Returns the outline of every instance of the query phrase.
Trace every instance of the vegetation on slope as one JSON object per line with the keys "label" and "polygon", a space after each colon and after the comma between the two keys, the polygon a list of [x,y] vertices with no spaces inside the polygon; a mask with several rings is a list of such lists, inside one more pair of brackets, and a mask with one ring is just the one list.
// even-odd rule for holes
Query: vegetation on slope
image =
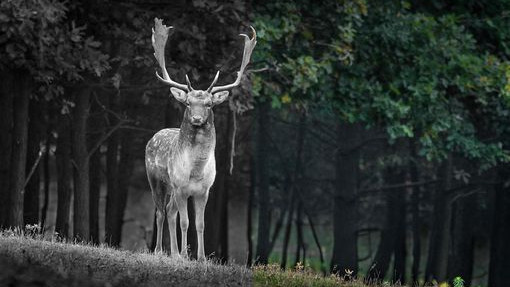
{"label": "vegetation on slope", "polygon": [[[363,281],[348,277],[341,277],[333,275],[323,276],[300,264],[294,269],[281,270],[279,265],[256,266],[251,270],[242,266],[218,264],[211,260],[200,262],[193,260],[178,259],[163,255],[157,255],[141,252],[133,252],[114,249],[104,246],[96,246],[78,243],[65,242],[56,237],[44,238],[36,232],[24,232],[0,231],[0,286],[252,286],[326,286],[363,287],[367,286]],[[394,286],[384,282],[382,286]],[[374,284],[368,286],[379,286]]]}
{"label": "vegetation on slope", "polygon": [[5,286],[247,286],[251,285],[251,274],[250,270],[241,266],[217,264],[209,260],[202,262],[191,260],[177,259],[164,255],[155,255],[147,253],[137,253],[113,249],[102,246],[97,246],[65,243],[55,239],[47,240],[41,240],[27,236],[21,236],[11,232],[3,232],[0,236],[0,285]]}

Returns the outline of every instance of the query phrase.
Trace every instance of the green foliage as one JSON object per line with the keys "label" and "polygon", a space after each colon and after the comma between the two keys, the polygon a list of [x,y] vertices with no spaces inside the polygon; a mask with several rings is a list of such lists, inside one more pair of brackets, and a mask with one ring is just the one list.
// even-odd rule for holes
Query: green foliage
{"label": "green foliage", "polygon": [[[334,275],[324,276],[309,269],[301,265],[299,265],[294,269],[281,270],[279,265],[275,264],[271,264],[263,266],[261,265],[253,267],[253,278],[254,286],[312,286],[316,287],[323,286],[364,287],[369,286],[382,286],[374,284],[367,285],[361,280],[350,278],[344,278]],[[393,286],[391,285],[383,285],[386,286]]]}
{"label": "green foliage", "polygon": [[330,92],[330,86],[334,84],[335,63],[349,64],[353,60],[351,43],[354,39],[356,31],[355,27],[360,25],[362,15],[366,14],[366,5],[363,0],[357,1],[340,1],[318,5],[308,1],[290,1],[283,3],[277,2],[257,7],[258,11],[255,16],[255,22],[259,35],[258,45],[254,52],[255,62],[263,62],[268,68],[270,72],[263,74],[257,74],[254,78],[254,93],[261,101],[269,97],[274,108],[281,108],[283,104],[300,106],[305,105],[309,99],[321,99],[323,92]]}
{"label": "green foliage", "polygon": [[456,287],[464,287],[464,280],[460,277],[455,277],[453,280],[453,286]]}
{"label": "green foliage", "polygon": [[488,65],[492,58],[492,64],[500,62],[493,55],[479,54],[473,38],[464,28],[453,15],[437,17],[401,11],[398,18],[382,9],[372,11],[373,18],[368,19],[367,30],[360,31],[357,55],[361,73],[352,74],[346,81],[362,81],[356,87],[364,98],[360,111],[369,113],[361,117],[369,123],[385,125],[389,136],[393,139],[404,136],[419,136],[422,147],[421,154],[429,159],[443,159],[449,151],[458,152],[472,159],[480,160],[487,166],[495,165],[499,161],[508,161],[508,155],[499,142],[486,142],[479,139],[476,123],[477,105],[490,105],[489,101],[499,101],[498,93],[503,84],[500,80],[502,73],[501,67]]}
{"label": "green foliage", "polygon": [[[254,88],[261,99],[270,98],[274,109],[287,107],[281,99],[285,96],[287,105],[302,106],[315,106],[325,111],[331,111],[338,119],[349,122],[363,121],[368,126],[384,127],[391,142],[401,137],[418,137],[420,145],[420,154],[430,160],[443,160],[451,151],[481,163],[481,170],[510,160],[510,155],[499,137],[509,130],[500,120],[509,116],[510,73],[509,64],[499,55],[479,45],[472,29],[467,29],[463,21],[465,15],[454,12],[438,15],[413,11],[413,3],[402,5],[398,2],[375,2],[368,6],[362,1],[342,1],[329,5],[313,5],[305,1],[271,4],[258,9],[255,24],[260,31],[260,43],[256,51],[256,57],[270,68],[268,73],[258,74],[254,81]],[[503,31],[498,33],[498,39],[507,38]],[[485,21],[487,27],[491,27],[491,21]]]}

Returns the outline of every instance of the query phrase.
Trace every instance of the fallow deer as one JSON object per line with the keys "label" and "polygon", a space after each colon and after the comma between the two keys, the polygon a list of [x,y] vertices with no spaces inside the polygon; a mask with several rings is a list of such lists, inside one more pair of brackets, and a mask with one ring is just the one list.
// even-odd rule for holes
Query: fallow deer
{"label": "fallow deer", "polygon": [[212,108],[226,100],[229,94],[228,90],[239,85],[245,69],[249,62],[253,50],[256,44],[256,33],[252,26],[253,38],[241,34],[245,39],[245,43],[242,63],[234,83],[222,86],[215,86],[219,76],[218,70],[212,83],[207,90],[194,90],[186,74],[186,84],[177,83],[171,79],[165,67],[164,51],[169,31],[172,27],[168,27],[163,24],[161,19],[155,18],[155,26],[152,31],[152,44],[155,51],[154,55],[162,72],[162,77],[156,72],[157,79],[170,86],[170,91],[174,98],[185,105],[184,115],[180,128],[170,128],[159,131],[150,139],[146,146],[145,161],[148,179],[156,209],[157,238],[155,252],[162,253],[162,240],[164,219],[166,213],[170,234],[171,252],[172,256],[180,257],[176,237],[176,219],[178,212],[180,216],[181,239],[181,255],[187,256],[187,232],[189,224],[187,205],[188,198],[193,197],[195,210],[198,247],[197,256],[199,260],[205,259],[204,244],[204,213],[210,189],[215,179],[216,171],[215,157],[214,153],[216,140],[213,113]]}

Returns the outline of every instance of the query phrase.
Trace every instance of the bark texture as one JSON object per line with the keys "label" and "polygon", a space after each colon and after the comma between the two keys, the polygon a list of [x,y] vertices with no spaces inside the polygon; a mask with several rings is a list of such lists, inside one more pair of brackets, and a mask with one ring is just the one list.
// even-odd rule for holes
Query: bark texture
{"label": "bark texture", "polygon": [[58,196],[57,206],[56,223],[55,230],[60,236],[69,237],[71,198],[73,190],[72,181],[71,149],[71,136],[69,115],[60,115],[59,122],[56,155],[57,177],[57,198]]}
{"label": "bark texture", "polygon": [[[30,136],[28,137],[27,156],[26,174],[28,176],[34,164],[36,163],[39,156],[40,148],[40,144],[43,139],[43,132],[44,126],[43,111],[41,109],[42,104],[38,101],[34,100],[30,102],[29,109],[29,124],[28,131]],[[41,181],[40,172],[42,164],[38,164],[35,170],[27,183],[25,194],[24,207],[24,224],[35,224],[39,223],[40,183]]]}
{"label": "bark texture", "polygon": [[336,175],[334,201],[333,222],[333,229],[334,239],[333,254],[330,267],[332,272],[344,274],[345,270],[352,270],[356,275],[358,271],[357,232],[358,219],[357,208],[357,187],[359,163],[359,151],[357,148],[360,129],[357,124],[342,123],[337,126],[337,138],[339,149],[336,154]]}
{"label": "bark texture", "polygon": [[257,234],[256,263],[263,264],[267,264],[268,262],[270,226],[269,187],[269,149],[269,136],[270,132],[269,109],[270,109],[269,102],[258,102],[258,110],[259,112],[257,116],[258,121],[257,144],[257,154],[258,196],[258,230]]}
{"label": "bark texture", "polygon": [[510,245],[507,243],[510,242],[510,186],[506,183],[510,177],[510,167],[505,165],[501,167],[500,166],[499,175],[501,183],[496,186],[495,191],[495,206],[493,222],[493,227],[491,239],[491,243],[489,273],[489,282],[488,286],[506,286],[510,280],[510,262],[508,259],[510,256]]}
{"label": "bark texture", "polygon": [[22,227],[24,223],[23,219],[25,184],[25,178],[28,132],[28,125],[29,103],[31,91],[31,79],[25,76],[21,73],[16,73],[15,79],[13,79],[15,95],[14,94],[13,123],[12,152],[10,164],[11,168],[10,174],[9,217],[9,225],[13,227]]}
{"label": "bark texture", "polygon": [[0,75],[4,81],[0,88],[0,130],[4,132],[0,138],[0,162],[5,163],[0,165],[0,227],[4,227],[8,225],[9,205],[9,198],[10,190],[9,192],[10,178],[10,164],[12,145],[12,135],[13,113],[13,86],[12,73],[9,71],[0,71]]}
{"label": "bark texture", "polygon": [[447,270],[449,246],[451,222],[451,206],[449,192],[452,187],[452,177],[453,159],[451,155],[450,155],[447,160],[439,171],[439,177],[443,179],[439,189],[436,189],[434,200],[434,216],[429,241],[429,246],[427,264],[426,268],[425,279],[430,282],[434,279],[439,281],[443,281],[447,279]]}
{"label": "bark texture", "polygon": [[75,164],[74,183],[74,197],[73,206],[74,210],[73,225],[73,229],[74,237],[80,240],[88,241],[90,238],[90,228],[89,221],[90,217],[89,208],[90,179],[89,178],[89,158],[87,140],[87,122],[89,114],[90,100],[90,90],[86,88],[75,93],[75,106],[73,112],[73,130],[72,137],[73,159]]}

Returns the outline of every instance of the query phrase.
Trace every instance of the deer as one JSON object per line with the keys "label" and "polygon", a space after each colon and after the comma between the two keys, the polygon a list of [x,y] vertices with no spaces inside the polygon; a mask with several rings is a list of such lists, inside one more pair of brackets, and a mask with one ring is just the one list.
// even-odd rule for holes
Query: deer
{"label": "deer", "polygon": [[[228,85],[216,86],[219,76],[219,70],[207,90],[195,90],[192,86],[188,76],[185,76],[186,84],[179,83],[171,79],[166,69],[164,52],[171,26],[164,25],[162,20],[155,17],[155,24],[152,30],[152,43],[154,50],[154,55],[162,72],[162,76],[156,71],[156,78],[170,87],[170,92],[175,99],[186,106],[180,128],[166,128],[159,131],[147,142],[145,153],[145,163],[148,180],[156,210],[156,223],[157,231],[155,253],[162,253],[163,224],[166,214],[170,236],[170,250],[171,256],[187,258],[187,233],[189,224],[188,211],[188,198],[192,196],[195,212],[195,221],[198,247],[197,254],[197,260],[205,260],[204,243],[204,215],[210,189],[214,182],[216,174],[215,150],[216,140],[214,121],[213,107],[225,101],[229,95],[229,90],[239,85],[256,43],[256,30],[252,27],[253,38],[243,34],[239,35],[245,38],[242,62],[235,81]],[[177,242],[176,227],[177,213],[180,217],[181,241],[181,253],[179,254]]]}

